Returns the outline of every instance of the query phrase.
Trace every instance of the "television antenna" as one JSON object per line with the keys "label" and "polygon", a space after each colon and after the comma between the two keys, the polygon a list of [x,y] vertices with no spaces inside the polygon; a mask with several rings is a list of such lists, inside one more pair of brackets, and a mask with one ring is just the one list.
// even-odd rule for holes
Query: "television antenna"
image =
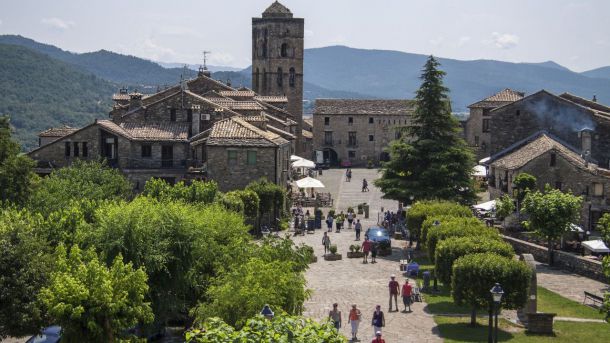
{"label": "television antenna", "polygon": [[205,51],[204,49],[203,54],[203,69],[206,70],[207,70],[207,56],[212,53],[210,52],[212,51]]}

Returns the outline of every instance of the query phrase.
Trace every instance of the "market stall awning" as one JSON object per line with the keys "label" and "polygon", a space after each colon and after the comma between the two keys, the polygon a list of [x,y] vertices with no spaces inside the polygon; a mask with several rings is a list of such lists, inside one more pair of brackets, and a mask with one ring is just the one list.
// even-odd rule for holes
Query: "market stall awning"
{"label": "market stall awning", "polygon": [[291,155],[290,157],[290,161],[292,162],[297,161],[303,159],[303,158],[296,155]]}
{"label": "market stall awning", "polygon": [[473,206],[473,208],[478,209],[476,210],[490,211],[494,210],[496,206],[496,200],[493,200],[479,204]]}
{"label": "market stall awning", "polygon": [[598,253],[606,253],[610,252],[610,249],[606,246],[602,240],[592,240],[590,241],[585,241],[581,243],[583,247],[593,252]]}
{"label": "market stall awning", "polygon": [[484,158],[480,160],[479,159],[479,164],[484,164],[488,162],[489,160],[490,162],[491,157],[486,157]]}
{"label": "market stall awning", "polygon": [[296,183],[297,187],[302,188],[325,188],[324,184],[320,181],[311,177],[306,177],[304,178],[296,181]]}
{"label": "market stall awning", "polygon": [[473,170],[473,176],[478,177],[486,177],[487,175],[487,171],[485,166],[481,165],[476,165]]}
{"label": "market stall awning", "polygon": [[293,161],[292,167],[295,168],[315,168],[315,163],[312,161],[305,159],[301,159],[294,162]]}

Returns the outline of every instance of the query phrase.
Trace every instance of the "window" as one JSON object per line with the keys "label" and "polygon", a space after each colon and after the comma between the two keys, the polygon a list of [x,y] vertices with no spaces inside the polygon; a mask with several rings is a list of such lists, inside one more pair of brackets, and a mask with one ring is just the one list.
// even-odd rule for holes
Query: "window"
{"label": "window", "polygon": [[357,158],[356,157],[356,151],[351,150],[349,151],[348,152],[348,158],[353,159]]}
{"label": "window", "polygon": [[353,132],[348,132],[348,145],[351,146],[356,146],[357,143],[356,138],[356,132],[351,131]]}
{"label": "window", "polygon": [[73,142],[74,156],[77,157],[79,156],[79,143],[77,142]]}
{"label": "window", "polygon": [[474,136],[474,143],[475,147],[478,147],[479,145],[479,136]]}
{"label": "window", "polygon": [[555,166],[556,164],[556,155],[555,153],[551,153],[550,158],[550,166]]}
{"label": "window", "polygon": [[281,46],[280,53],[281,57],[288,57],[288,47],[287,43],[283,43]]}
{"label": "window", "polygon": [[483,119],[482,124],[482,132],[487,132],[491,131],[489,129],[489,119]]}
{"label": "window", "polygon": [[88,157],[88,149],[87,142],[82,142],[82,156],[84,157]]}
{"label": "window", "polygon": [[353,117],[348,117],[348,125],[353,125]]}
{"label": "window", "polygon": [[486,108],[484,110],[483,108],[482,115],[485,116],[489,116],[490,110],[491,109]]}
{"label": "window", "polygon": [[69,142],[65,142],[65,155],[66,157],[70,157],[71,155],[71,143]]}
{"label": "window", "polygon": [[171,108],[170,111],[170,121],[175,122],[176,120],[176,110],[175,108]]}
{"label": "window", "polygon": [[520,116],[520,110],[516,110],[516,111],[515,115],[518,116]]}
{"label": "window", "polygon": [[560,190],[562,189],[562,182],[560,181],[556,181],[555,184],[555,189]]}
{"label": "window", "polygon": [[235,150],[228,150],[228,164],[231,165],[236,165],[237,163],[237,151]]}
{"label": "window", "polygon": [[369,121],[368,119],[369,124],[374,124],[374,118],[370,117],[369,116]]}
{"label": "window", "polygon": [[369,140],[370,141],[374,141],[374,135],[370,135],[368,136]]}
{"label": "window", "polygon": [[143,144],[141,147],[141,157],[146,158],[150,158],[152,155],[152,146],[148,144]]}
{"label": "window", "polygon": [[395,133],[395,140],[397,140],[401,139],[402,133],[401,135],[401,130],[396,130]]}
{"label": "window", "polygon": [[192,109],[187,109],[187,122],[190,122],[188,123],[192,122],[192,116],[193,112]]}
{"label": "window", "polygon": [[593,183],[593,194],[594,196],[598,196],[600,197],[604,195],[604,185],[601,183]]}
{"label": "window", "polygon": [[295,85],[295,76],[296,78],[295,70],[294,68],[290,68],[289,73],[289,85],[290,87],[294,87]]}
{"label": "window", "polygon": [[277,83],[278,87],[282,87],[283,85],[283,73],[282,68],[278,68],[277,71]]}
{"label": "window", "polygon": [[324,117],[324,125],[328,126],[330,123],[330,117]]}
{"label": "window", "polygon": [[332,131],[325,131],[324,134],[324,144],[327,145],[332,145],[333,143]]}
{"label": "window", "polygon": [[257,151],[248,151],[247,154],[247,164],[250,165],[256,165],[257,161]]}
{"label": "window", "polygon": [[260,83],[259,85],[259,83],[260,73],[258,68],[256,68],[255,79],[255,88],[258,92],[259,90]]}

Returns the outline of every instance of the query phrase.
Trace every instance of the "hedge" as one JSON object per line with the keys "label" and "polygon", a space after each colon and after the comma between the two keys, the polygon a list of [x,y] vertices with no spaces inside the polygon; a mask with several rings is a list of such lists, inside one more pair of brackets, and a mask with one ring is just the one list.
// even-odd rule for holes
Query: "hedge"
{"label": "hedge", "polygon": [[472,211],[467,207],[454,202],[444,201],[419,201],[412,205],[407,212],[407,226],[412,233],[418,236],[422,228],[422,224],[429,216],[440,215],[447,215],[457,217],[473,217]]}
{"label": "hedge", "polygon": [[435,269],[436,275],[445,285],[449,285],[451,281],[452,271],[452,266],[457,259],[466,255],[480,253],[493,253],[508,258],[512,258],[515,253],[511,245],[502,241],[481,237],[450,237],[439,242],[435,250]]}
{"label": "hedge", "polygon": [[474,224],[480,221],[476,217],[464,217],[449,215],[431,215],[426,218],[422,224],[421,229],[421,234],[420,236],[421,242],[425,244],[427,240],[428,233],[434,225],[434,223],[438,221],[439,224],[445,223],[456,219],[461,218],[467,219]]}
{"label": "hedge", "polygon": [[463,237],[476,236],[480,238],[483,237],[488,237],[492,239],[501,240],[497,230],[498,229],[486,227],[485,225],[475,218],[454,218],[440,223],[440,225],[431,227],[427,236],[426,246],[430,260],[434,262],[436,247],[439,241],[452,237]]}

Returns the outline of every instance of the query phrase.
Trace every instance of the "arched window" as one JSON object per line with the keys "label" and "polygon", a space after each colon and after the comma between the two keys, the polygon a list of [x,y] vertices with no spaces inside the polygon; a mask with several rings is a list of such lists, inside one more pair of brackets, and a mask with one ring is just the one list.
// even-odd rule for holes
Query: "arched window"
{"label": "arched window", "polygon": [[287,43],[283,43],[281,46],[280,56],[283,57],[288,57],[288,47]]}
{"label": "arched window", "polygon": [[294,87],[295,85],[295,70],[294,68],[290,68],[289,73],[289,86]]}
{"label": "arched window", "polygon": [[260,84],[259,83],[259,70],[257,67],[256,70],[254,83],[254,87],[258,92]]}
{"label": "arched window", "polygon": [[278,87],[282,87],[283,85],[283,71],[281,67],[277,69],[277,83]]}
{"label": "arched window", "polygon": [[267,89],[267,74],[266,69],[263,69],[263,73],[262,86],[262,90],[264,93]]}

